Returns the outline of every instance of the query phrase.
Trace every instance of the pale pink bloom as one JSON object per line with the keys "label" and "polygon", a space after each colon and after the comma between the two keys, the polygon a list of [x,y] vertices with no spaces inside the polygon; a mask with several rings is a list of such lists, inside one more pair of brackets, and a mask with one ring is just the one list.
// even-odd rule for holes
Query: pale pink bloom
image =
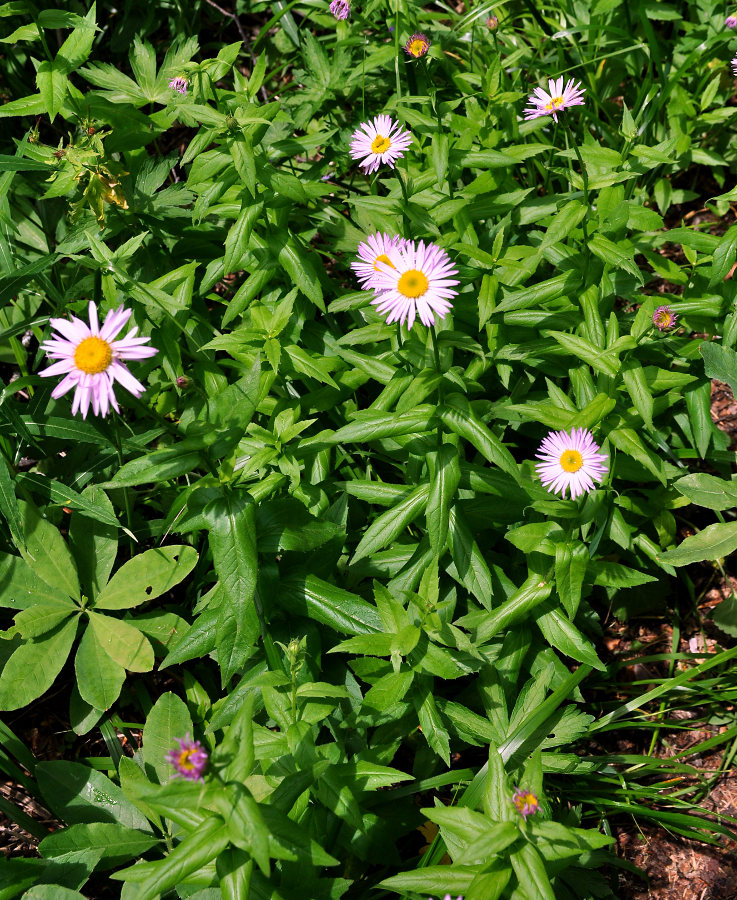
{"label": "pale pink bloom", "polygon": [[170,89],[174,90],[181,94],[186,95],[187,93],[188,83],[187,79],[181,76],[177,76],[170,81],[168,85]]}
{"label": "pale pink bloom", "polygon": [[177,773],[186,779],[194,781],[204,781],[202,776],[208,761],[208,755],[200,742],[191,740],[188,733],[184,738],[175,738],[180,747],[171,749],[165,757],[165,761],[173,765]]}
{"label": "pale pink bloom", "polygon": [[563,431],[549,433],[542,443],[536,456],[540,461],[535,467],[543,485],[550,491],[565,496],[566,489],[570,488],[570,498],[574,499],[594,488],[594,482],[600,482],[608,469],[604,464],[607,458],[604,454],[599,453],[600,447],[596,444],[590,431],[582,428],[573,429],[570,433]]}
{"label": "pale pink bloom", "polygon": [[538,811],[539,807],[538,799],[535,794],[530,791],[523,790],[517,787],[512,798],[512,801],[519,812],[526,821],[528,816],[532,815]]}
{"label": "pale pink bloom", "polygon": [[529,120],[548,115],[552,115],[555,122],[558,122],[557,113],[569,107],[584,104],[582,96],[585,90],[581,86],[580,82],[574,82],[571,78],[563,88],[563,76],[556,79],[549,79],[548,83],[549,93],[539,87],[535,88],[533,93],[528,100],[529,106],[524,111],[525,119]]}
{"label": "pale pink bloom", "polygon": [[377,260],[378,271],[370,283],[376,294],[371,302],[386,319],[388,324],[397,321],[411,328],[417,315],[425,326],[434,325],[436,315],[442,319],[453,307],[449,301],[459,293],[452,287],[460,282],[453,277],[458,273],[445,250],[431,243],[426,244],[421,240],[417,246],[413,241],[406,240],[403,244],[389,250],[390,264]]}
{"label": "pale pink bloom", "polygon": [[155,348],[144,346],[151,338],[137,336],[138,327],[134,327],[120,340],[114,340],[129,320],[132,311],[121,307],[108,313],[101,328],[95,303],[89,302],[89,326],[74,315],[70,321],[63,318],[51,318],[50,325],[59,333],[40,345],[50,358],[58,361],[39,373],[43,376],[65,376],[52,392],[52,398],[56,399],[75,387],[72,414],[80,410],[85,419],[91,403],[94,415],[107,415],[110,406],[119,411],[113,387],[116,380],[133,395],[139,397],[145,389],[120,360],[139,360],[149,358],[158,352]]}
{"label": "pale pink bloom", "polygon": [[[452,898],[450,894],[446,894],[443,900],[452,900]],[[461,896],[462,897],[458,897],[457,900],[463,900],[465,899]],[[429,899],[432,900],[432,898]]]}
{"label": "pale pink bloom", "polygon": [[371,289],[371,283],[379,272],[378,263],[383,263],[393,268],[390,254],[400,246],[404,244],[404,240],[398,236],[392,236],[380,232],[367,236],[365,241],[359,244],[357,250],[360,261],[351,263],[351,267],[354,271],[363,289]]}
{"label": "pale pink bloom", "polygon": [[732,70],[733,68],[733,73],[737,78],[737,56],[736,56],[731,60]]}
{"label": "pale pink bloom", "polygon": [[729,15],[725,20],[725,27],[729,29],[733,29],[737,28],[737,18],[733,15]]}
{"label": "pale pink bloom", "polygon": [[351,11],[350,4],[344,0],[332,0],[329,7],[331,13],[339,20],[344,20],[348,18]]}
{"label": "pale pink bloom", "polygon": [[415,58],[419,58],[425,55],[428,51],[431,43],[428,37],[422,33],[414,33],[408,40],[404,47],[406,53]]}
{"label": "pale pink bloom", "polygon": [[369,175],[378,169],[380,164],[386,163],[390,168],[394,168],[395,161],[403,156],[404,151],[409,147],[412,141],[412,135],[386,115],[379,115],[371,122],[362,124],[354,133],[351,140],[351,155],[353,159],[362,161],[358,164]]}

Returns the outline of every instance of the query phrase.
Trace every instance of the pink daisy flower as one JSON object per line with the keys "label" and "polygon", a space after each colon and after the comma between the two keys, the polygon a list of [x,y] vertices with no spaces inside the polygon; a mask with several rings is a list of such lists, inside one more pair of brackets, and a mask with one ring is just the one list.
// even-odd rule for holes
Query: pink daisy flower
{"label": "pink daisy flower", "polygon": [[737,56],[736,56],[731,60],[732,70],[733,68],[733,73],[737,78]]}
{"label": "pink daisy flower", "polygon": [[555,122],[558,122],[557,113],[569,107],[584,104],[582,97],[585,89],[581,88],[581,84],[570,79],[563,88],[563,76],[556,79],[549,79],[548,83],[549,93],[539,87],[535,88],[533,93],[528,100],[530,106],[524,110],[525,119],[529,120],[548,115],[552,115]]}
{"label": "pink daisy flower", "polygon": [[539,804],[538,799],[535,794],[530,791],[523,790],[518,787],[512,797],[512,801],[519,812],[526,821],[528,816],[535,814],[539,808]]}
{"label": "pink daisy flower", "polygon": [[678,317],[668,305],[657,307],[652,317],[653,324],[661,332],[674,327]]}
{"label": "pink daisy flower", "polygon": [[370,283],[376,295],[371,302],[386,319],[389,324],[395,321],[412,326],[417,315],[425,326],[434,325],[436,315],[442,319],[453,307],[449,301],[459,293],[452,287],[460,282],[453,277],[458,273],[446,252],[434,244],[420,241],[418,246],[412,241],[405,241],[402,245],[389,250],[390,264],[377,260],[378,271]]}
{"label": "pink daisy flower", "polygon": [[569,433],[564,431],[552,432],[543,440],[536,457],[542,461],[536,464],[535,468],[543,484],[548,490],[565,496],[566,488],[570,489],[571,500],[593,489],[595,481],[600,483],[608,468],[604,464],[606,456],[598,452],[600,448],[595,442],[590,431],[582,428],[574,429]]}
{"label": "pink daisy flower", "polygon": [[419,58],[425,55],[428,51],[431,43],[427,36],[421,33],[414,33],[408,40],[404,47],[406,53],[415,58]]}
{"label": "pink daisy flower", "polygon": [[108,313],[100,328],[96,304],[89,302],[89,326],[74,316],[69,320],[62,318],[52,318],[49,323],[58,333],[40,346],[52,360],[59,360],[38,374],[45,376],[65,376],[52,392],[52,398],[57,399],[75,387],[72,409],[73,416],[79,409],[85,419],[91,403],[95,415],[107,415],[110,406],[119,411],[112,384],[116,381],[138,398],[146,388],[134,377],[120,360],[139,360],[149,358],[158,352],[155,348],[142,346],[150,341],[150,337],[136,337],[138,328],[134,326],[122,340],[114,340],[129,320],[132,312],[122,306]]}
{"label": "pink daisy flower", "polygon": [[332,0],[329,7],[330,11],[337,20],[346,20],[350,15],[351,10],[350,5],[346,0]]}
{"label": "pink daisy flower", "polygon": [[174,738],[180,746],[169,751],[164,760],[173,765],[177,773],[188,780],[197,781],[204,781],[202,776],[208,761],[208,755],[200,742],[191,740],[188,733],[184,738]]}
{"label": "pink daisy flower", "polygon": [[725,27],[729,29],[733,29],[737,28],[737,18],[733,15],[729,15],[725,20]]}
{"label": "pink daisy flower", "polygon": [[405,151],[410,145],[412,141],[412,135],[386,115],[381,115],[374,118],[372,122],[362,124],[354,133],[351,140],[351,157],[356,160],[362,160],[359,164],[367,174],[371,174],[378,169],[380,164],[386,163],[392,169],[396,160],[403,157]]}
{"label": "pink daisy flower", "polygon": [[181,76],[177,76],[171,80],[168,84],[169,88],[181,94],[186,95],[187,93],[188,83],[187,79]]}
{"label": "pink daisy flower", "polygon": [[360,261],[351,263],[351,267],[354,271],[363,289],[371,289],[371,283],[380,271],[377,263],[384,263],[392,268],[396,268],[389,255],[405,243],[403,239],[398,236],[391,236],[378,231],[377,233],[367,236],[366,241],[359,243],[357,250]]}

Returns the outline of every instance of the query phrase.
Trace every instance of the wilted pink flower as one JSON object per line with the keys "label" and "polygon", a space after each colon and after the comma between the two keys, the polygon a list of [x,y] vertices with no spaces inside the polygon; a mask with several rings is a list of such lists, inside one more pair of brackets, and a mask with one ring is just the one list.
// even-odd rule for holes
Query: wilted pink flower
{"label": "wilted pink flower", "polygon": [[653,324],[661,332],[675,326],[678,317],[669,306],[665,305],[666,306],[659,306],[655,311],[652,318]]}
{"label": "wilted pink flower", "polygon": [[188,733],[184,738],[175,738],[180,747],[170,750],[165,757],[165,761],[173,765],[177,773],[188,780],[197,781],[204,781],[202,776],[208,761],[208,755],[200,742],[191,740]]}
{"label": "wilted pink flower", "polygon": [[729,15],[725,20],[725,27],[729,29],[733,29],[737,28],[737,18],[733,15]]}
{"label": "wilted pink flower", "polygon": [[529,120],[548,115],[552,115],[555,122],[559,121],[556,114],[571,106],[583,105],[582,95],[585,89],[581,88],[580,83],[570,79],[563,88],[563,76],[556,79],[549,79],[548,83],[549,93],[539,87],[535,88],[533,93],[528,100],[530,106],[524,110],[525,119]]}
{"label": "wilted pink flower", "polygon": [[339,20],[344,20],[348,18],[351,11],[350,4],[345,0],[332,0],[329,7],[331,13]]}
{"label": "wilted pink flower", "polygon": [[357,250],[360,261],[351,263],[351,267],[354,271],[363,289],[371,289],[371,283],[380,271],[377,263],[383,263],[394,268],[389,254],[405,242],[398,236],[392,236],[378,232],[368,236],[365,241],[359,244]]}
{"label": "wilted pink flower", "polygon": [[158,352],[155,348],[142,346],[150,341],[149,337],[136,337],[138,328],[134,326],[122,340],[114,340],[130,318],[132,311],[120,306],[117,310],[109,312],[100,328],[96,305],[89,302],[89,326],[79,319],[52,318],[49,323],[59,334],[42,343],[41,348],[50,358],[59,360],[38,374],[45,376],[66,375],[52,392],[52,398],[57,399],[72,389],[76,389],[72,407],[72,415],[80,409],[85,419],[91,403],[95,415],[107,415],[110,405],[118,412],[113,386],[116,380],[133,395],[139,397],[146,388],[133,377],[121,360],[139,360],[151,357]]}
{"label": "wilted pink flower", "polygon": [[428,37],[422,33],[414,33],[408,40],[404,48],[407,54],[415,58],[419,58],[425,55],[428,51],[431,43]]}
{"label": "wilted pink flower", "polygon": [[380,164],[385,163],[394,169],[394,164],[397,159],[403,157],[403,152],[408,148],[412,141],[412,135],[386,115],[381,115],[374,118],[372,122],[364,123],[354,132],[351,142],[351,155],[353,159],[362,161],[358,164],[369,174],[377,170]]}
{"label": "wilted pink flower", "polygon": [[188,83],[187,79],[181,76],[177,76],[170,81],[168,85],[170,89],[174,90],[181,94],[186,95],[187,93]]}
{"label": "wilted pink flower", "polygon": [[519,812],[526,821],[528,816],[535,814],[539,808],[539,804],[538,799],[535,794],[530,791],[521,790],[518,786],[512,798],[512,801]]}
{"label": "wilted pink flower", "polygon": [[543,440],[536,457],[541,460],[535,467],[543,485],[550,491],[565,496],[566,489],[570,488],[570,496],[572,500],[593,489],[595,481],[600,483],[608,468],[604,464],[606,456],[598,452],[601,448],[595,442],[591,433],[585,428],[574,429],[569,433],[564,431],[552,432]]}
{"label": "wilted pink flower", "polygon": [[431,243],[425,244],[421,240],[418,245],[408,240],[393,248],[388,248],[389,264],[377,259],[376,264],[378,270],[370,285],[375,291],[375,297],[371,302],[390,324],[396,321],[412,326],[417,315],[425,326],[434,325],[436,315],[442,319],[453,307],[449,301],[459,293],[452,287],[460,282],[453,277],[458,273],[445,250]]}

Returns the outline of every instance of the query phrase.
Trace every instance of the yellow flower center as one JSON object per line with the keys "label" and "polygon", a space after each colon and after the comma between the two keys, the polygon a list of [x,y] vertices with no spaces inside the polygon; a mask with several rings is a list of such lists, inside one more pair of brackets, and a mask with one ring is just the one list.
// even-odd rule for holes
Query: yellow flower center
{"label": "yellow flower center", "polygon": [[550,101],[545,105],[544,109],[549,112],[559,108],[563,105],[564,101],[563,96],[559,96],[555,97],[552,97]]}
{"label": "yellow flower center", "polygon": [[195,771],[195,766],[190,759],[194,751],[191,749],[186,749],[181,751],[178,758],[178,765],[182,768],[188,771]]}
{"label": "yellow flower center", "polygon": [[106,370],[112,362],[112,349],[108,342],[96,336],[90,336],[81,341],[74,352],[74,360],[76,368],[88,374],[98,374]]}
{"label": "yellow flower center", "polygon": [[571,473],[577,472],[583,465],[583,458],[580,452],[574,449],[569,449],[564,451],[560,458],[560,464],[564,471]]}
{"label": "yellow flower center", "polygon": [[371,144],[371,151],[376,154],[385,153],[391,146],[391,139],[378,134]]}
{"label": "yellow flower center", "polygon": [[515,805],[521,813],[527,806],[530,806],[537,810],[538,805],[538,801],[535,795],[529,792],[517,794],[514,800]]}
{"label": "yellow flower center", "polygon": [[408,50],[413,56],[418,57],[422,55],[427,49],[427,45],[425,41],[421,39],[416,39],[410,43]]}
{"label": "yellow flower center", "polygon": [[400,293],[409,298],[416,298],[425,294],[429,286],[428,278],[420,270],[412,269],[402,274],[399,279],[397,287]]}
{"label": "yellow flower center", "polygon": [[380,271],[377,263],[381,262],[391,267],[392,268],[396,268],[389,258],[386,254],[381,254],[377,256],[373,266],[374,270]]}

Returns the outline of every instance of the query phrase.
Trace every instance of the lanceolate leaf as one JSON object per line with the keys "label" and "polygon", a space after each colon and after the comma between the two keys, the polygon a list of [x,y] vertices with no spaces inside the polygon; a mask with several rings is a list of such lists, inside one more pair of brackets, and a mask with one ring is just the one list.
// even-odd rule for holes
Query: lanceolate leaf
{"label": "lanceolate leaf", "polygon": [[52,631],[33,641],[25,642],[15,649],[3,668],[0,677],[0,710],[13,710],[27,705],[44,693],[53,683],[66,661],[77,631],[78,617],[73,614]]}
{"label": "lanceolate leaf", "polygon": [[248,492],[227,490],[219,499],[211,501],[205,509],[205,517],[208,523],[210,546],[224,597],[220,605],[216,639],[222,680],[225,685],[252,654],[254,644],[259,632],[259,623],[255,602],[258,568],[255,505]]}

